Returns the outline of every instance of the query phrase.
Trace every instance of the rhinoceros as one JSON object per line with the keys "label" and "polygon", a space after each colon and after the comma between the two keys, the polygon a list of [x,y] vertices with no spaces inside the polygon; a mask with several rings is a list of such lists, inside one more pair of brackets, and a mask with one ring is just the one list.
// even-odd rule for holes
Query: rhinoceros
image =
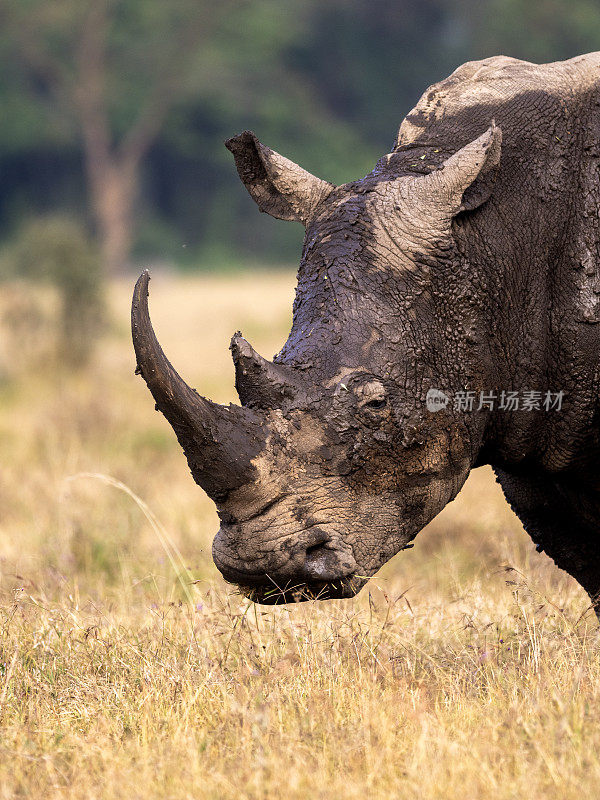
{"label": "rhinoceros", "polygon": [[429,88],[401,124],[393,149],[362,179],[338,186],[316,177],[264,145],[248,130],[226,141],[242,181],[261,211],[280,219],[300,221],[306,228],[289,339],[271,362],[264,358],[237,332],[230,341],[240,405],[222,406],[200,396],[175,372],[156,340],[148,315],[148,273],[141,275],[133,297],[132,326],[138,369],[183,448],[194,479],[217,504],[221,525],[213,545],[213,559],[225,578],[258,603],[352,597],[389,558],[410,545],[417,533],[457,495],[472,468],[491,464],[509,502],[537,546],[580,583],[600,610],[599,380],[600,326],[600,52],[541,66],[502,56],[464,64],[446,79]]}

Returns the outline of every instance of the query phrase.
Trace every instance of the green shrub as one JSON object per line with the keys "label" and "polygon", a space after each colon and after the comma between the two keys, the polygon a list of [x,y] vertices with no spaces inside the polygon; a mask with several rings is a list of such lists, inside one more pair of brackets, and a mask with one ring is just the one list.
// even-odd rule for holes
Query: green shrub
{"label": "green shrub", "polygon": [[104,314],[102,273],[99,258],[83,226],[72,218],[60,216],[54,216],[32,220],[23,227],[2,261],[4,275],[52,285],[57,290],[60,300],[60,309],[56,323],[58,356],[72,367],[81,367],[88,361],[95,341],[101,330]]}

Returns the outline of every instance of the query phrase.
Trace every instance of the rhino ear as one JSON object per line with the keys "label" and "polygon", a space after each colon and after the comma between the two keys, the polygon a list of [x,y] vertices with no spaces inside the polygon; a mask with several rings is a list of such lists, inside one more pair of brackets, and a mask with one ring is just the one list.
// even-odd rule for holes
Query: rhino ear
{"label": "rhino ear", "polygon": [[434,192],[445,211],[445,215],[454,216],[461,212],[475,209],[487,200],[492,192],[500,161],[502,136],[501,129],[492,121],[491,126],[481,135],[447,159],[440,170],[429,175],[425,180],[433,183],[435,187]]}
{"label": "rhino ear", "polygon": [[233,154],[239,176],[261,211],[280,219],[301,221],[305,226],[314,213],[317,206],[333,189],[333,185],[314,176],[283,156],[263,145],[252,132],[246,131],[224,142],[226,146]]}

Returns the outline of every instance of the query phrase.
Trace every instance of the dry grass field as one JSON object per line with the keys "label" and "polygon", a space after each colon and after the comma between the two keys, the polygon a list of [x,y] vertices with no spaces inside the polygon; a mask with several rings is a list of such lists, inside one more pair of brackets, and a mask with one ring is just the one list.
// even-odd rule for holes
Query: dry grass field
{"label": "dry grass field", "polygon": [[[0,799],[235,798],[431,799],[530,798],[570,800],[598,797],[600,779],[600,654],[597,623],[580,588],[535,549],[506,505],[489,469],[477,470],[454,502],[418,537],[415,548],[394,559],[354,600],[280,608],[253,606],[219,578],[209,555],[217,518],[212,505],[192,481],[181,451],[134,369],[128,326],[131,280],[111,287],[112,324],[91,367],[79,376],[53,370],[41,360],[27,369],[27,345],[4,333],[4,354],[10,363],[0,393]],[[150,301],[155,327],[169,357],[191,384],[220,402],[233,397],[233,371],[228,351],[229,336],[239,327],[265,356],[279,349],[289,325],[294,278],[289,272],[225,277],[153,278]]]}

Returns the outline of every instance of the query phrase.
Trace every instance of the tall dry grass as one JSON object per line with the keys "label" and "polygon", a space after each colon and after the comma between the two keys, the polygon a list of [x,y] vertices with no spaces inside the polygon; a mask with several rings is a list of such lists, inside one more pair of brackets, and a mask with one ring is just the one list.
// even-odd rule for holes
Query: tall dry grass
{"label": "tall dry grass", "polygon": [[[209,555],[217,520],[212,505],[192,482],[177,443],[134,371],[128,326],[130,282],[114,285],[111,296],[115,324],[90,370],[77,376],[53,370],[42,361],[24,369],[17,343],[12,346],[0,396],[0,798],[416,798],[595,798],[600,778],[600,671],[597,625],[580,588],[533,549],[486,468],[475,471],[459,497],[418,538],[415,548],[394,559],[355,600],[270,609],[251,605],[219,580]],[[151,284],[151,312],[167,353],[190,383],[221,402],[232,398],[233,373],[226,344],[238,327],[268,356],[279,348],[288,327],[294,276],[281,274],[177,279],[158,276]]]}

